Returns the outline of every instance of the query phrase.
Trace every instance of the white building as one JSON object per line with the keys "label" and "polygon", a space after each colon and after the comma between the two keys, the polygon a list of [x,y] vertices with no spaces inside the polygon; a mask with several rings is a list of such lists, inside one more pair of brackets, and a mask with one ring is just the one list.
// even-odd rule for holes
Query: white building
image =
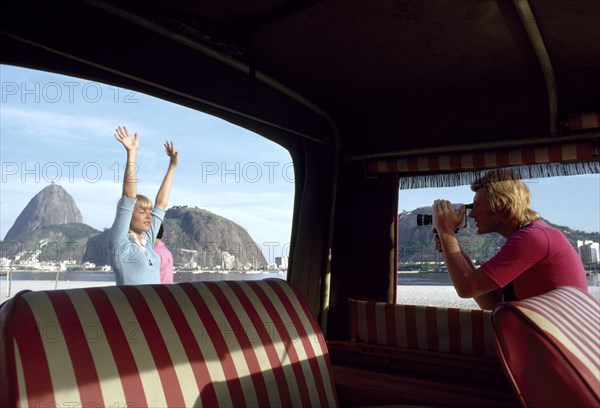
{"label": "white building", "polygon": [[275,262],[278,267],[278,268],[286,270],[288,269],[288,257],[286,256],[282,256],[280,257],[275,257]]}
{"label": "white building", "polygon": [[236,267],[236,258],[234,254],[230,254],[230,253],[226,251],[222,251],[222,260],[223,264],[222,265],[223,269],[235,269]]}
{"label": "white building", "polygon": [[580,256],[584,265],[596,264],[600,263],[600,243],[589,240],[582,241],[578,240],[577,243],[577,249]]}

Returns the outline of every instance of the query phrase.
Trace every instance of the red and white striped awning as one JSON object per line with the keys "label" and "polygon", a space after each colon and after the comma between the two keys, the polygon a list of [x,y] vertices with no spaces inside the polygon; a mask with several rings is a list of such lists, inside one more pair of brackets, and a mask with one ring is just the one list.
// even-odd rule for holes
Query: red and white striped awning
{"label": "red and white striped awning", "polygon": [[572,131],[585,129],[600,128],[600,112],[585,112],[581,113],[570,114],[568,124],[570,130]]}
{"label": "red and white striped awning", "polygon": [[491,169],[509,168],[524,179],[531,178],[600,173],[600,145],[596,142],[551,143],[543,146],[530,146],[489,150],[474,151],[466,153],[451,153],[389,158],[375,158],[367,161],[368,174],[375,175],[390,173],[400,174],[400,188],[448,187],[469,184]]}
{"label": "red and white striped awning", "polygon": [[451,172],[476,170],[558,162],[571,162],[591,160],[593,151],[591,143],[569,143],[537,147],[528,147],[464,153],[433,155],[425,155],[405,158],[383,159],[376,159],[368,161],[368,169],[370,174],[393,173]]}

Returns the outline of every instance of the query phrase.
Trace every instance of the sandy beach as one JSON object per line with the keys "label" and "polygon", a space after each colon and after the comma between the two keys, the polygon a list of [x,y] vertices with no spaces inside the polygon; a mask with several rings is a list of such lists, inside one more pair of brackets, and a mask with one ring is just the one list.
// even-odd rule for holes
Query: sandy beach
{"label": "sandy beach", "polygon": [[[406,304],[475,309],[479,308],[473,299],[462,299],[458,297],[453,287],[449,286],[400,285],[397,291],[397,302]],[[57,283],[53,281],[29,280],[13,280],[10,290],[10,297],[22,290],[28,289],[33,290],[44,290],[65,289],[85,287],[113,286],[115,282],[107,281],[60,281]],[[3,278],[0,282],[0,303],[5,301],[8,297],[8,289],[6,281]],[[600,300],[600,286],[589,287],[590,294]]]}
{"label": "sandy beach", "polygon": [[456,293],[454,287],[450,286],[424,286],[420,285],[410,286],[402,286],[397,287],[397,303],[402,304],[433,306],[472,309],[479,309],[479,307],[473,299],[461,299]]}

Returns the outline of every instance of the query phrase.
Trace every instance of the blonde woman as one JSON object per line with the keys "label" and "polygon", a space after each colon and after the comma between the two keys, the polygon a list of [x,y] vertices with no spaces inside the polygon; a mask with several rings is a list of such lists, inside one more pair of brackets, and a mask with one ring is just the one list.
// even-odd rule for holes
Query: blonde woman
{"label": "blonde woman", "polygon": [[132,137],[126,127],[117,127],[114,136],[124,147],[127,153],[127,158],[123,183],[123,194],[118,203],[116,216],[108,238],[110,263],[114,272],[117,285],[142,284],[160,283],[160,259],[154,250],[154,242],[159,229],[162,223],[167,205],[175,169],[178,163],[178,154],[172,142],[165,142],[165,151],[170,160],[167,171],[156,197],[154,206],[149,198],[137,193],[137,165],[136,160],[139,147],[139,137],[136,132]]}

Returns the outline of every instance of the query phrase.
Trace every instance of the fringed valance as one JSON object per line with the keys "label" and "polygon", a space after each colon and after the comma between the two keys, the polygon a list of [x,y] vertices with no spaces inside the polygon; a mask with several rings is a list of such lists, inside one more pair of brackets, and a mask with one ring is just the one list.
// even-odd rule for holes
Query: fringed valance
{"label": "fringed valance", "polygon": [[449,187],[469,184],[486,173],[490,169],[509,168],[522,178],[533,178],[600,173],[600,149],[598,143],[588,142],[566,143],[527,147],[476,151],[467,153],[457,153],[415,156],[389,159],[389,158],[371,159],[367,164],[368,172],[373,175],[387,173],[398,173],[400,177],[400,189],[435,187]]}

